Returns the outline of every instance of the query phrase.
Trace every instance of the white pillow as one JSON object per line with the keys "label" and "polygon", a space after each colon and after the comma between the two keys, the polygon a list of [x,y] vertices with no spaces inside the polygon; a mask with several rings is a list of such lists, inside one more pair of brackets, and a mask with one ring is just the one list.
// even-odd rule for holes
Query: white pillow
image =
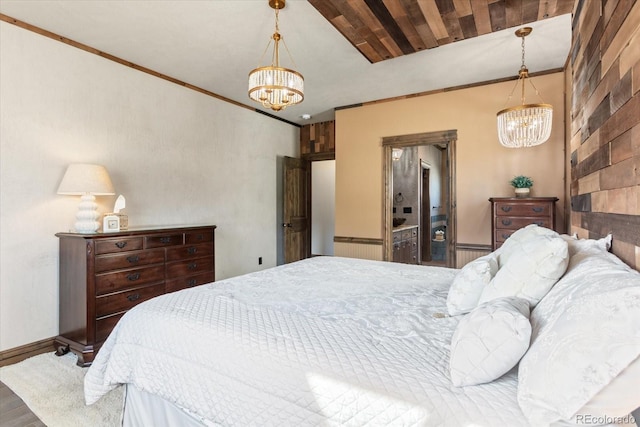
{"label": "white pillow", "polygon": [[[532,343],[519,365],[518,403],[532,425],[545,425],[562,420],[569,420],[591,404],[599,405],[602,411],[613,413],[621,408],[615,399],[605,401],[596,397],[622,375],[622,381],[640,384],[639,369],[628,369],[640,355],[640,274],[622,263],[613,254],[599,250],[580,251],[571,258],[571,265],[563,277],[531,313]],[[635,406],[640,406],[637,393],[631,397],[636,399]],[[626,406],[635,405],[627,401]],[[608,409],[601,405],[612,405]]]}
{"label": "white pillow", "polygon": [[507,263],[509,259],[514,253],[519,251],[522,243],[540,236],[559,236],[558,233],[550,229],[533,224],[531,224],[519,229],[510,236],[502,245],[499,249],[500,250],[499,263],[500,268]]}
{"label": "white pillow", "polygon": [[598,420],[593,425],[609,425],[611,419],[615,417],[621,419],[625,417],[640,406],[640,357],[633,362],[621,373],[616,377],[573,416],[570,421],[574,425],[581,425],[590,424],[587,420]]}
{"label": "white pillow", "polygon": [[611,247],[612,235],[610,234],[603,238],[599,239],[579,239],[575,234],[571,236],[564,234],[560,236],[568,243],[568,247],[570,255],[574,255],[578,252],[592,249],[596,250],[609,251]]}
{"label": "white pillow", "polygon": [[450,359],[450,372],[452,383],[456,386],[463,386],[481,384],[495,380],[513,368],[525,353],[530,344],[531,327],[529,321],[529,305],[527,301],[519,298],[509,297],[495,299],[477,307],[460,321],[452,337]]}
{"label": "white pillow", "polygon": [[515,296],[526,299],[533,308],[541,300],[564,273],[569,263],[568,247],[566,241],[557,235],[544,235],[532,236],[525,240],[517,241],[510,250],[511,254],[506,263],[502,265],[489,285],[485,287],[479,300],[480,304],[497,297]]}
{"label": "white pillow", "polygon": [[447,296],[447,307],[449,314],[453,316],[468,313],[476,307],[481,294],[485,286],[488,285],[498,270],[498,265],[495,253],[492,253],[476,259],[466,264],[456,275],[452,283]]}

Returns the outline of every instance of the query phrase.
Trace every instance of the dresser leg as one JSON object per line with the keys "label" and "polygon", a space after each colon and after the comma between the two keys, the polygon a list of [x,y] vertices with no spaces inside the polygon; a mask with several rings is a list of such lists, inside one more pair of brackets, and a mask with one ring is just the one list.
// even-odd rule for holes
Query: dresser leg
{"label": "dresser leg", "polygon": [[55,353],[56,356],[62,356],[70,352],[70,348],[68,344],[67,345],[63,345],[57,346],[57,349]]}

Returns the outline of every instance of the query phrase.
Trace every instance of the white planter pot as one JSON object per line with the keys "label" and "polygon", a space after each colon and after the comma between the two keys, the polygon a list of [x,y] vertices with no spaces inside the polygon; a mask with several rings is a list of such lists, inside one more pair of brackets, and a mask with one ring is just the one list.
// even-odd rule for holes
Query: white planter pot
{"label": "white planter pot", "polygon": [[530,192],[530,188],[515,188],[515,193],[516,197],[521,198],[529,197]]}

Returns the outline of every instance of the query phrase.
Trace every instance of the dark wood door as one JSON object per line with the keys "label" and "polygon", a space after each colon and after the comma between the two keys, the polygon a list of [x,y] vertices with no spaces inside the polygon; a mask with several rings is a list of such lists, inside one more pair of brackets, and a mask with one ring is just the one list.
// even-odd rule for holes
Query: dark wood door
{"label": "dark wood door", "polygon": [[288,157],[284,157],[284,164],[284,241],[285,263],[297,261],[311,256],[311,237],[310,216],[311,210],[310,187],[311,180],[310,171],[310,162],[306,160]]}

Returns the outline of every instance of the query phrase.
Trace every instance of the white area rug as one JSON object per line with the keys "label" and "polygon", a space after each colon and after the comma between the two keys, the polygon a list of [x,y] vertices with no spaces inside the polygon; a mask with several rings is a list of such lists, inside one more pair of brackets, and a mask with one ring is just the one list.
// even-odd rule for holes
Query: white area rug
{"label": "white area rug", "polygon": [[49,427],[113,427],[120,426],[123,401],[123,387],[114,390],[92,405],[86,406],[84,402],[83,381],[87,368],[81,368],[76,365],[77,357],[71,353],[58,358],[53,352],[36,356],[15,364],[0,368],[0,380],[16,393],[39,418]]}

